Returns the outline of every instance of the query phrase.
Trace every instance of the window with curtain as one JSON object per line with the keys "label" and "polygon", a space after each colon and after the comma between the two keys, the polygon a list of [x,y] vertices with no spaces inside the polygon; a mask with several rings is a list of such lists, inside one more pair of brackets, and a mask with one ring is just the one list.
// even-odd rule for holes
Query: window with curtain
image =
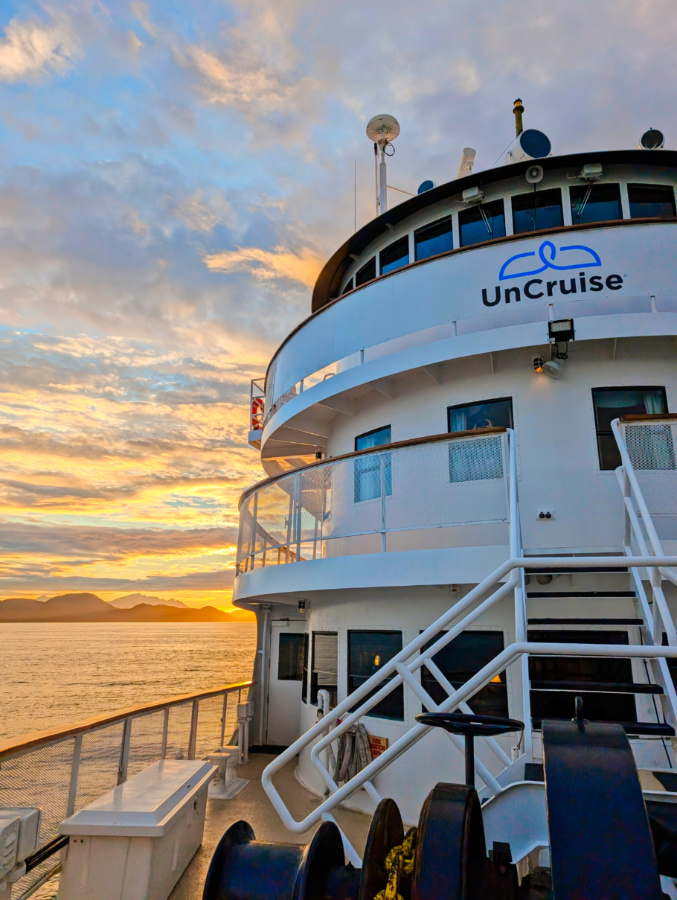
{"label": "window with curtain", "polygon": [[572,219],[573,225],[622,219],[620,189],[618,184],[590,184],[570,187],[570,192]]}
{"label": "window with curtain", "polygon": [[[462,632],[434,656],[432,660],[456,689],[460,687],[505,649],[503,633],[499,631],[478,631]],[[473,712],[480,715],[508,716],[508,707],[506,675],[502,672],[480,691],[468,702]],[[421,669],[422,685],[436,703],[442,703],[449,695],[424,665]],[[426,650],[442,636],[442,631],[421,649]]]}
{"label": "window with curtain", "polygon": [[304,653],[304,633],[279,633],[278,660],[278,680],[286,680],[301,681],[303,677]]}
{"label": "window with curtain", "polygon": [[[391,456],[389,453],[371,454],[354,460],[354,501],[358,502],[380,498],[383,483],[386,497],[392,495],[392,481]],[[391,443],[391,426],[386,426],[355,437],[355,451],[365,450]]]}
{"label": "window with curtain", "polygon": [[[451,483],[503,478],[502,448],[501,437],[483,439],[481,442],[460,440],[449,444],[449,475]],[[448,407],[448,431],[452,433],[477,430],[484,427],[513,427],[512,398],[499,399]]]}
{"label": "window with curtain", "polygon": [[323,689],[329,692],[331,705],[335,706],[337,702],[338,635],[336,632],[313,632],[313,643],[310,702],[316,706],[318,702],[318,690]]}
{"label": "window with curtain", "polygon": [[[611,427],[611,423],[615,419],[630,415],[659,414],[668,412],[665,387],[621,387],[617,388],[597,388],[592,391],[600,470],[613,470],[621,465],[621,459]],[[656,468],[647,458],[646,465],[638,465],[637,468]],[[671,442],[670,428],[665,430],[665,440]],[[666,447],[663,452],[675,452]]]}
{"label": "window with curtain", "polygon": [[452,221],[451,216],[447,216],[420,228],[414,232],[415,260],[422,260],[453,249]]}
{"label": "window with curtain", "polygon": [[628,194],[631,218],[641,218],[645,217],[660,218],[670,218],[675,217],[675,196],[673,186],[638,184],[628,184]]}
{"label": "window with curtain", "polygon": [[541,191],[537,190],[512,197],[512,206],[514,233],[518,234],[543,229],[558,227],[563,225],[562,201],[560,189]]}
{"label": "window with curtain", "polygon": [[[386,663],[402,649],[402,631],[348,631],[348,690],[349,694],[361,686]],[[377,717],[402,721],[404,717],[404,704],[403,689],[400,685],[378,703],[367,715]],[[381,684],[367,696],[370,697],[384,685]]]}
{"label": "window with curtain", "polygon": [[459,217],[460,240],[461,246],[467,246],[496,238],[505,236],[505,220],[503,199],[487,203],[481,203],[460,212]]}

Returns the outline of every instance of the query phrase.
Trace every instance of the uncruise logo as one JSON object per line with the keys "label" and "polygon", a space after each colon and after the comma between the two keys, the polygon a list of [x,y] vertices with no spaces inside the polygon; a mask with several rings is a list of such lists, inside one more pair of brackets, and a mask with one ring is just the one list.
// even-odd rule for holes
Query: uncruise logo
{"label": "uncruise logo", "polygon": [[[520,278],[530,278],[521,288],[517,286],[503,287],[498,283],[492,291],[482,288],[482,301],[485,306],[492,307],[502,303],[519,302],[522,298],[535,299],[555,296],[601,292],[605,287],[609,290],[620,290],[623,285],[623,277],[617,274],[590,275],[585,269],[600,268],[602,264],[600,257],[592,248],[582,245],[560,246],[559,251],[551,241],[545,240],[536,251],[516,254],[508,259],[501,267],[498,277],[499,283]],[[530,277],[567,272],[571,270],[579,270],[564,277]]]}

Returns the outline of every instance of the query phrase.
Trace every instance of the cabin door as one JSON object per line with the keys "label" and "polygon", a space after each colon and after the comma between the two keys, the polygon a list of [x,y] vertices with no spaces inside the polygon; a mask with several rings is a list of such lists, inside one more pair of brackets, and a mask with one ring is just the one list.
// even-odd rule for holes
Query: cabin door
{"label": "cabin door", "polygon": [[265,743],[269,745],[288,746],[299,737],[300,728],[301,697],[303,677],[304,637],[306,633],[306,620],[278,619],[271,622],[270,663],[268,701],[267,731]]}

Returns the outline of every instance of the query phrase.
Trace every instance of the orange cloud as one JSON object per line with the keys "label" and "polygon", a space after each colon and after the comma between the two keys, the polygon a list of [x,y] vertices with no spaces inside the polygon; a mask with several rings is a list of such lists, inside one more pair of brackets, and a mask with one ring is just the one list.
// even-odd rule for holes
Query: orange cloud
{"label": "orange cloud", "polygon": [[277,279],[288,279],[312,288],[316,280],[323,263],[322,258],[307,247],[296,254],[282,247],[276,247],[272,252],[261,248],[248,247],[206,255],[204,261],[208,269],[214,271],[229,272],[246,271],[259,280],[266,281]]}

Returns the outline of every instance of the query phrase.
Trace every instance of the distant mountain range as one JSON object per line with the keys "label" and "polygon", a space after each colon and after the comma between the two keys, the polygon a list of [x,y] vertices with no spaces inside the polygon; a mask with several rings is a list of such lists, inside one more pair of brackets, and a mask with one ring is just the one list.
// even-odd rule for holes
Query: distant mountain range
{"label": "distant mountain range", "polygon": [[190,608],[186,604],[179,600],[172,598],[166,600],[159,597],[143,594],[137,592],[119,597],[109,602],[109,605],[113,606],[119,609],[127,609],[135,607],[141,604],[147,604],[153,606],[168,606],[186,609]]}
{"label": "distant mountain range", "polygon": [[[108,603],[93,593],[69,593],[44,599],[11,598],[0,601],[0,622],[179,622],[233,622],[252,621],[252,614],[242,609],[227,613],[210,606],[199,609],[187,607],[179,601],[166,602],[154,597],[149,597],[129,608],[117,608],[116,601]],[[144,597],[138,594],[117,599],[126,601],[131,597]]]}

